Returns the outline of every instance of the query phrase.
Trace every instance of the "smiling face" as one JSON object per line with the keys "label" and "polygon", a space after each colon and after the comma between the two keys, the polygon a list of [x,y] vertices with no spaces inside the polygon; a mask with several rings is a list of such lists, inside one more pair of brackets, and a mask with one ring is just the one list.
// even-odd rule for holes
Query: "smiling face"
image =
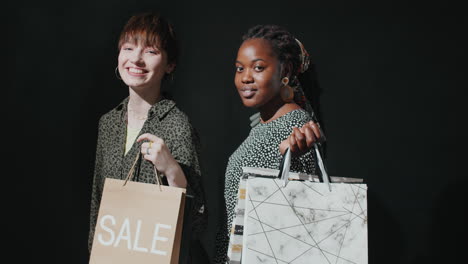
{"label": "smiling face", "polygon": [[118,67],[121,77],[125,84],[134,89],[138,89],[155,88],[159,89],[163,78],[166,73],[169,73],[173,70],[174,66],[168,64],[166,52],[155,47],[144,46],[140,43],[125,42],[121,47],[118,58]]}
{"label": "smiling face", "polygon": [[281,69],[280,64],[271,47],[270,43],[266,40],[258,38],[244,40],[238,51],[236,62],[235,84],[243,103],[247,107],[255,107],[261,110],[278,104],[281,100],[280,96],[281,80]]}

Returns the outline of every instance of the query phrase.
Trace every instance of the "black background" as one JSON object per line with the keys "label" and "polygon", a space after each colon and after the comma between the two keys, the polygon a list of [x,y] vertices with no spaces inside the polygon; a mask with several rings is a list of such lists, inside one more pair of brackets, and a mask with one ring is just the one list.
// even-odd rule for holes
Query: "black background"
{"label": "black background", "polygon": [[181,109],[187,113],[201,137],[203,149],[204,185],[207,193],[210,226],[201,241],[209,256],[213,255],[215,233],[223,208],[222,197],[224,171],[228,157],[247,135],[250,127],[248,118],[254,111],[243,106],[234,88],[234,60],[244,32],[253,25],[271,23],[283,25],[301,40],[310,53],[315,70],[308,73],[310,78],[316,78],[321,91],[319,98],[321,119],[328,140],[326,162],[331,175],[363,178],[368,185],[369,247],[369,263],[448,263],[462,258],[466,235],[466,172],[461,168],[466,161],[465,97],[461,93],[467,87],[466,44],[463,40],[467,27],[465,10],[451,2],[379,1],[250,1],[209,2],[113,1],[70,2],[69,3],[17,2],[2,11],[7,21],[3,39],[8,68],[3,96],[5,141],[7,147],[3,191],[5,197],[3,210],[4,236],[16,263],[44,260],[49,263],[88,263],[87,241],[90,194],[98,118],[126,97],[129,91],[115,76],[118,34],[129,17],[139,11],[158,10],[174,24],[182,45],[182,52],[173,83],[168,87]]}

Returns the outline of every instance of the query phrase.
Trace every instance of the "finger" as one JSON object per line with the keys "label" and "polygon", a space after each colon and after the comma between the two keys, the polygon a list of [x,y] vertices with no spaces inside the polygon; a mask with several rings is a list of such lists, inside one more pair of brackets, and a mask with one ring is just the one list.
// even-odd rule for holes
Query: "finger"
{"label": "finger", "polygon": [[142,155],[143,154],[145,156],[147,156],[148,154],[148,156],[152,154],[151,149],[150,149],[146,147],[141,147],[140,151]]}
{"label": "finger", "polygon": [[[141,144],[141,149],[151,148],[150,147],[150,142],[152,141],[147,141],[149,142],[145,142]],[[151,144],[154,146],[154,143]]]}
{"label": "finger", "polygon": [[293,129],[295,133],[295,137],[296,139],[297,145],[300,151],[302,151],[306,149],[306,138],[304,134],[302,133],[301,132],[299,128],[295,127]]}
{"label": "finger", "polygon": [[149,133],[146,133],[141,135],[137,138],[137,142],[139,142],[145,140],[151,141],[155,142],[159,140],[161,138],[158,138],[158,137],[154,135]]}
{"label": "finger", "polygon": [[305,138],[305,143],[304,143],[307,148],[308,149],[301,149],[301,151],[306,151],[313,145],[316,140],[314,133],[312,130],[312,128],[310,128],[308,123],[306,123],[300,128],[299,129],[304,136]]}
{"label": "finger", "polygon": [[[154,143],[156,144],[153,144],[153,148],[152,149],[154,153],[158,154],[162,152],[163,148],[164,147],[165,147],[164,142],[162,140],[160,141]],[[165,149],[167,148],[164,148],[164,150]]]}
{"label": "finger", "polygon": [[279,150],[281,154],[281,155],[285,155],[284,154],[286,150],[289,146],[289,138],[288,138],[284,140],[280,143]]}
{"label": "finger", "polygon": [[143,158],[148,161],[154,164],[155,164],[154,159],[152,154],[141,153],[143,154]]}
{"label": "finger", "polygon": [[314,133],[316,138],[319,139],[320,139],[322,135],[321,134],[320,129],[318,125],[312,121],[311,120],[308,124],[311,129],[312,127],[312,129]]}
{"label": "finger", "polygon": [[312,128],[308,126],[303,128],[306,139],[306,144],[307,148],[311,148],[316,141],[316,137],[315,136]]}
{"label": "finger", "polygon": [[295,136],[295,134],[294,129],[291,135],[290,135],[288,139],[289,139],[289,146],[291,153],[293,153],[297,151],[298,149],[297,142]]}
{"label": "finger", "polygon": [[[140,149],[141,154],[146,155],[150,155],[154,153],[155,151],[154,152],[154,147],[150,148],[148,145],[144,146],[142,145]],[[145,142],[145,143],[142,144],[149,144]]]}

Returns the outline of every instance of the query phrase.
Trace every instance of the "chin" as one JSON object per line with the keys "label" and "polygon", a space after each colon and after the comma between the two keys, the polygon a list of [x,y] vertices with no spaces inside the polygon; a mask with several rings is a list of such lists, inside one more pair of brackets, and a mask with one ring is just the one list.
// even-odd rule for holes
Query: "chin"
{"label": "chin", "polygon": [[242,102],[245,107],[252,108],[257,108],[258,104],[254,101],[250,100],[242,100]]}
{"label": "chin", "polygon": [[146,85],[139,82],[129,81],[127,82],[125,82],[127,86],[138,89],[145,86]]}

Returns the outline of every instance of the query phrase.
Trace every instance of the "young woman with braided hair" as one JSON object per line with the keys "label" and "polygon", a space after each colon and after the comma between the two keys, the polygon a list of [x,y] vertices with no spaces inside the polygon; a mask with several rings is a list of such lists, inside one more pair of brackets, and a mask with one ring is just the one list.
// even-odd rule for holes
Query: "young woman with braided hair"
{"label": "young woman with braided hair", "polygon": [[309,64],[308,54],[300,41],[282,27],[274,25],[257,25],[248,30],[238,51],[235,66],[235,84],[244,106],[258,108],[259,114],[253,116],[252,128],[248,136],[229,159],[226,170],[224,195],[226,204],[225,221],[217,235],[215,263],[224,263],[228,261],[227,252],[229,240],[229,232],[233,219],[237,198],[238,187],[243,167],[258,167],[278,169],[285,149],[289,147],[294,155],[291,162],[291,171],[301,172],[309,174],[316,174],[315,157],[312,146],[321,138],[319,126],[312,121],[315,117],[311,106],[309,102],[311,98],[306,98],[298,79],[298,75],[306,71]]}

